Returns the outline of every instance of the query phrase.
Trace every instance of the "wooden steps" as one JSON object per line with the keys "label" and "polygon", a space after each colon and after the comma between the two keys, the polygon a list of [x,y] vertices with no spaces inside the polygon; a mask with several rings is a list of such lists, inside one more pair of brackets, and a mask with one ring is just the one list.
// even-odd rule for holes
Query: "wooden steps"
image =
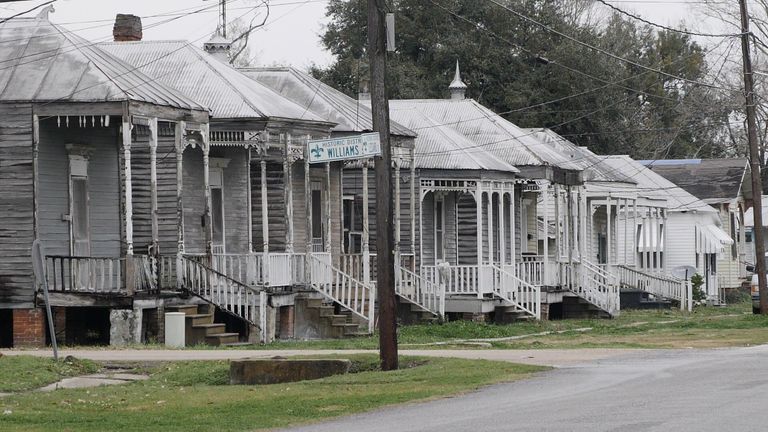
{"label": "wooden steps", "polygon": [[202,344],[213,346],[228,346],[240,344],[240,337],[239,333],[234,333],[226,332],[226,326],[222,323],[215,323],[215,306],[208,304],[188,304],[184,305],[168,306],[165,309],[170,312],[182,312],[186,314],[185,342],[186,346],[190,346]]}
{"label": "wooden steps", "polygon": [[321,298],[307,298],[301,300],[305,302],[305,308],[318,318],[318,324],[322,325],[325,329],[319,336],[322,338],[339,338],[354,337],[369,334],[362,328],[368,324],[360,321],[363,321],[350,311],[342,307],[338,308],[328,300]]}

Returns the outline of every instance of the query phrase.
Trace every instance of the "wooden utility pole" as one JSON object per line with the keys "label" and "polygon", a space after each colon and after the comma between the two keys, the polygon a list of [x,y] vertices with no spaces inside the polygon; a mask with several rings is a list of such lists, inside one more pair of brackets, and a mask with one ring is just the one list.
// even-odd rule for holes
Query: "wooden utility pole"
{"label": "wooden utility pole", "polygon": [[758,279],[760,298],[760,314],[768,314],[768,291],[766,281],[765,252],[762,213],[762,184],[761,180],[759,148],[757,133],[753,74],[750,53],[750,41],[749,18],[746,0],[740,0],[743,64],[749,149],[752,187],[754,223],[754,233],[756,264],[755,269]]}
{"label": "wooden utility pole", "polygon": [[368,0],[368,50],[370,66],[370,87],[373,129],[379,133],[381,144],[381,156],[375,159],[376,195],[377,193],[376,214],[377,233],[376,238],[377,260],[377,296],[379,308],[379,339],[381,364],[382,370],[393,370],[398,368],[396,321],[396,296],[394,286],[394,239],[392,191],[393,187],[389,123],[389,109],[386,86],[386,32],[385,23],[386,9],[384,0]]}

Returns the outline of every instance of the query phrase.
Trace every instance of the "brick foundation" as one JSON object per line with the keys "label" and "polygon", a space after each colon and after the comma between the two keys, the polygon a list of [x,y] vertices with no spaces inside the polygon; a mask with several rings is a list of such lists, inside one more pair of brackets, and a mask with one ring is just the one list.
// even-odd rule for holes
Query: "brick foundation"
{"label": "brick foundation", "polygon": [[288,306],[284,306],[279,308],[279,334],[276,335],[277,338],[284,339],[289,339],[294,337],[294,308],[293,304]]}
{"label": "brick foundation", "polygon": [[44,347],[46,344],[45,319],[45,313],[43,309],[15,309],[13,312],[13,345],[15,348],[30,347]]}
{"label": "brick foundation", "polygon": [[487,314],[481,313],[463,313],[462,315],[462,319],[464,320],[482,323],[487,322],[488,318]]}

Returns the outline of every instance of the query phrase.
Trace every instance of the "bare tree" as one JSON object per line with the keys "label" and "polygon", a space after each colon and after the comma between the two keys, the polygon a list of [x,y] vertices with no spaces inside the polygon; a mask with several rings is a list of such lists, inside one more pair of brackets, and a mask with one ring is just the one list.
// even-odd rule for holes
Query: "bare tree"
{"label": "bare tree", "polygon": [[245,67],[252,66],[253,60],[249,43],[250,36],[255,29],[265,26],[270,14],[269,0],[259,0],[260,5],[254,6],[254,9],[264,6],[264,10],[259,10],[248,20],[242,17],[235,20],[227,25],[227,33],[234,36],[231,41],[232,45],[230,53],[229,63],[237,67]]}

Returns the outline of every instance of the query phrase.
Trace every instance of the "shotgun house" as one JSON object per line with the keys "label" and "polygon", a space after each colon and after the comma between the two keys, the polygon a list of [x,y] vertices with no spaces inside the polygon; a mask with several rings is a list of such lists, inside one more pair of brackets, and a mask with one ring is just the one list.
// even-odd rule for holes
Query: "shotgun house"
{"label": "shotgun house", "polygon": [[[416,165],[413,166],[415,133],[396,121],[390,121],[391,142],[393,146],[393,176],[398,179],[393,192],[396,209],[394,222],[396,261],[396,290],[401,301],[401,316],[406,322],[420,316],[433,317],[441,313],[435,285],[429,285],[417,275],[419,243],[417,216],[417,189]],[[343,231],[341,269],[354,278],[375,287],[377,254],[375,250],[376,224],[369,222],[376,219],[376,185],[373,169],[374,165],[373,158],[346,161],[343,173],[343,198],[341,220]],[[361,101],[352,98],[297,69],[288,67],[269,67],[241,69],[244,74],[276,91],[318,115],[336,123],[332,131],[332,137],[344,137],[372,131],[372,115],[367,99]]]}
{"label": "shotgun house", "polygon": [[531,129],[533,133],[544,143],[569,156],[570,160],[584,169],[583,176],[587,195],[586,230],[587,241],[582,252],[587,259],[608,270],[621,290],[621,307],[637,307],[650,306],[658,297],[679,302],[681,307],[691,308],[689,287],[686,280],[673,276],[664,266],[664,241],[666,234],[668,207],[666,194],[659,190],[639,187],[634,171],[615,168],[604,161],[604,157],[596,155],[584,147],[579,147],[549,129]]}
{"label": "shotgun house", "polygon": [[[0,232],[0,344],[7,346],[43,345],[46,341],[45,315],[38,287],[48,285],[58,340],[68,344],[128,343],[137,335],[160,336],[162,310],[175,299],[159,295],[154,273],[160,248],[175,254],[185,233],[189,242],[204,243],[204,236],[190,225],[182,225],[182,196],[175,184],[192,175],[181,167],[203,161],[199,148],[206,146],[208,109],[159,83],[95,45],[48,21],[49,7],[34,18],[17,18],[0,23],[0,58],[7,66],[0,70]],[[43,245],[42,271],[35,277],[31,249],[34,239]],[[185,199],[203,200],[203,191],[190,190]]]}
{"label": "shotgun house", "polygon": [[[626,156],[603,156],[604,163],[631,176],[637,183],[638,188],[643,195],[666,200],[666,207],[661,214],[662,224],[658,225],[658,214],[635,214],[631,217],[640,219],[634,223],[635,230],[627,234],[626,243],[635,255],[636,268],[643,271],[654,272],[667,278],[683,279],[689,280],[693,274],[699,273],[705,280],[702,288],[709,299],[716,300],[718,296],[718,262],[721,255],[729,252],[734,241],[722,228],[719,212],[714,208],[650,169],[641,163]],[[625,234],[620,230],[619,237]]]}
{"label": "shotgun house", "polygon": [[[723,253],[719,255],[717,263],[718,285],[721,291],[739,288],[743,279],[747,276],[744,263],[748,261],[753,262],[751,256],[748,260],[745,249],[745,212],[751,205],[751,177],[748,162],[743,158],[732,158],[728,159],[697,159],[640,161],[652,170],[708,204],[718,211],[720,222],[723,229],[735,242]],[[721,302],[725,299],[721,296],[716,300]]]}
{"label": "shotgun house", "polygon": [[[178,274],[175,283],[178,288],[197,292],[209,302],[234,314],[248,325],[244,330],[260,328],[262,341],[277,337],[309,338],[342,336],[356,333],[361,324],[373,329],[372,287],[344,271],[343,240],[341,179],[343,162],[310,163],[308,143],[313,140],[330,138],[336,119],[315,114],[304,101],[294,102],[261,83],[245,76],[224,61],[229,44],[217,35],[200,50],[183,41],[140,41],[105,43],[102,47],[160,81],[210,108],[212,112],[210,135],[211,154],[206,178],[198,178],[196,187],[210,187],[212,219],[211,245],[208,249],[188,248],[176,261],[168,256],[169,275]],[[223,286],[235,285],[259,302],[254,313],[247,312],[227,294],[210,294],[211,287],[198,286],[197,273],[217,273],[229,282]]]}

